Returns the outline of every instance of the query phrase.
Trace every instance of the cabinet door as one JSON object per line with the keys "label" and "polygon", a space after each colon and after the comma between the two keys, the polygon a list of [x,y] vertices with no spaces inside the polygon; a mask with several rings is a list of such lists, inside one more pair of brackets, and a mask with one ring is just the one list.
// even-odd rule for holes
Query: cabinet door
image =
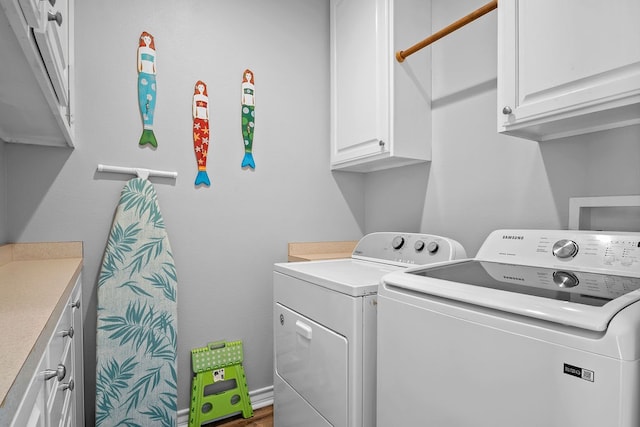
{"label": "cabinet door", "polygon": [[[29,26],[34,28],[38,28],[40,24],[40,3],[44,0],[18,0],[26,21]],[[43,1],[49,1],[45,0]]]}
{"label": "cabinet door", "polygon": [[388,22],[385,1],[361,0],[330,0],[331,68],[331,132],[332,148],[331,159],[332,165],[362,157],[374,155],[388,151],[389,142],[389,119]]}
{"label": "cabinet door", "polygon": [[44,377],[41,373],[45,363],[41,362],[23,398],[10,427],[46,427],[46,409],[45,388]]}
{"label": "cabinet door", "polygon": [[53,86],[60,105],[64,107],[69,106],[69,23],[70,19],[69,0],[56,0],[53,7],[48,1],[41,1],[40,6],[42,9],[41,17],[42,21],[39,29],[34,29],[34,33],[51,82]]}
{"label": "cabinet door", "polygon": [[[0,139],[6,142],[58,146],[73,147],[73,56],[73,0],[0,0],[0,62],[11,64],[11,67],[4,67],[0,75],[0,90],[3,100],[0,118]],[[60,27],[56,21],[48,21],[49,12],[55,17],[59,12],[62,20]]]}
{"label": "cabinet door", "polygon": [[71,342],[68,342],[63,354],[62,358],[58,363],[66,368],[66,376],[61,380],[53,378],[49,381],[51,386],[47,400],[47,416],[50,427],[57,427],[64,425],[64,421],[69,416],[74,415],[71,409],[72,405],[72,401],[75,397],[75,374],[72,368],[72,359]]}
{"label": "cabinet door", "polygon": [[498,130],[538,140],[551,139],[636,123],[640,122],[640,32],[637,27],[640,16],[640,2],[636,0],[614,0],[606,2],[594,0],[504,0],[499,4]]}

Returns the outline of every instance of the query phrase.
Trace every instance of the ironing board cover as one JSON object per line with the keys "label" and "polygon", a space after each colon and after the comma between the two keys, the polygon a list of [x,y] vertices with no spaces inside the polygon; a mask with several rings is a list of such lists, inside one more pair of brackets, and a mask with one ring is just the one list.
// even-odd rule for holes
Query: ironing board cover
{"label": "ironing board cover", "polygon": [[153,185],[145,179],[136,178],[129,181],[123,188],[105,251],[98,282],[97,305],[96,426],[177,426],[177,377],[176,368],[177,346],[177,276],[171,249]]}

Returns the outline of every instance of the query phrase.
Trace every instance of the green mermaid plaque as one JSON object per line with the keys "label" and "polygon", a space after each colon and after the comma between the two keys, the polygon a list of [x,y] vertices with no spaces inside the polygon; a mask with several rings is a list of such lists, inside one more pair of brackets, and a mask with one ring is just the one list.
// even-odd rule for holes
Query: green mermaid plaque
{"label": "green mermaid plaque", "polygon": [[255,105],[255,98],[254,75],[250,69],[246,69],[243,74],[242,89],[242,133],[245,153],[241,165],[242,168],[248,168],[255,169],[255,164],[252,152],[253,139],[254,135]]}

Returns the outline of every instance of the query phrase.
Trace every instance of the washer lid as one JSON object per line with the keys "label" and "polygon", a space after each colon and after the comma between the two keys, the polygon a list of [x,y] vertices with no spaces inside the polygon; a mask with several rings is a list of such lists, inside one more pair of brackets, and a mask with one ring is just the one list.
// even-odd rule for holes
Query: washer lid
{"label": "washer lid", "polygon": [[411,269],[402,274],[391,274],[383,279],[385,283],[398,289],[436,296],[576,327],[603,332],[612,318],[621,310],[633,302],[640,300],[640,278],[560,269],[528,266],[473,260],[466,260],[429,268]]}
{"label": "washer lid", "polygon": [[278,263],[274,265],[274,271],[316,284],[331,290],[354,296],[361,296],[377,293],[378,286],[382,277],[389,273],[406,267],[392,265],[354,259],[341,259],[339,260],[313,261],[289,263]]}

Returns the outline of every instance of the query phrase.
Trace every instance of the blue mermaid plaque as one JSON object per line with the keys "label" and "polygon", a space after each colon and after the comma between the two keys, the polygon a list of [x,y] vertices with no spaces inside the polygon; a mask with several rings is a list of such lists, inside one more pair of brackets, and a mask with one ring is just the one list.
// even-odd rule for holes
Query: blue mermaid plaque
{"label": "blue mermaid plaque", "polygon": [[154,116],[156,101],[156,50],[153,36],[149,33],[145,31],[140,36],[137,58],[138,80],[138,93],[139,107],[143,122],[143,131],[139,143],[141,146],[149,144],[153,147],[157,147],[157,141],[153,131]]}

